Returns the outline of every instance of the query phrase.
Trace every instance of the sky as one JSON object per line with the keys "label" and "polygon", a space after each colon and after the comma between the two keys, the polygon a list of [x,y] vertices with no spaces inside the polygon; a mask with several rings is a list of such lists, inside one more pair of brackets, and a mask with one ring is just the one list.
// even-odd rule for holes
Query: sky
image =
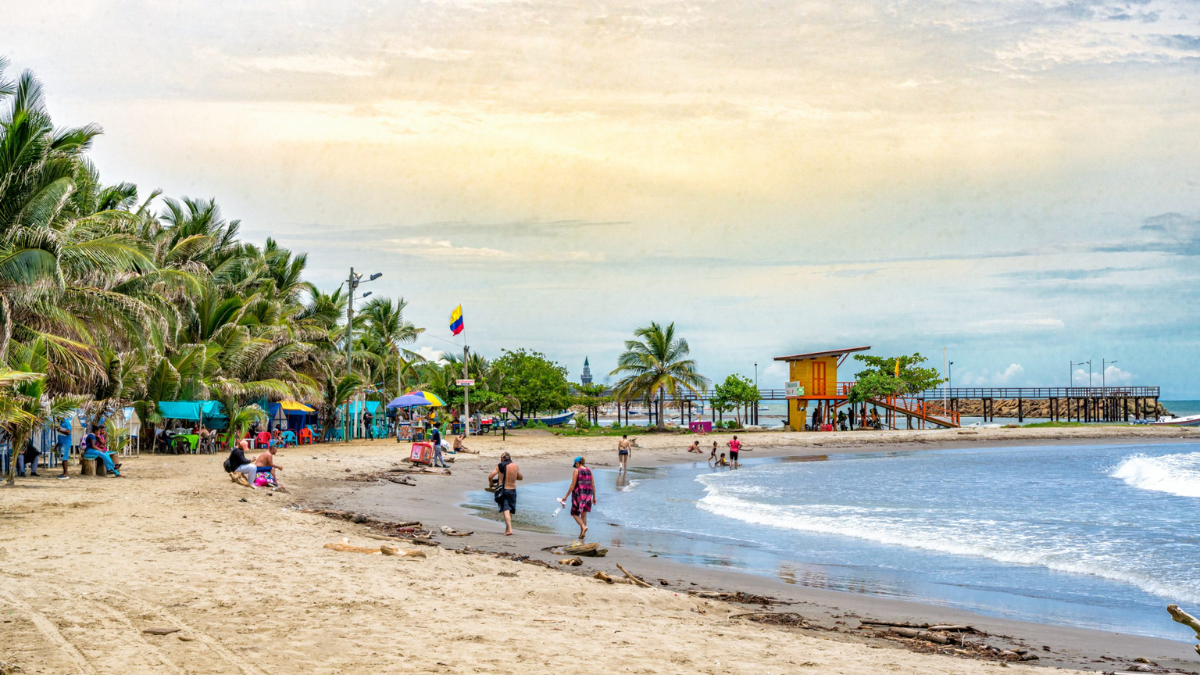
{"label": "sky", "polygon": [[410,319],[428,330],[418,347],[455,350],[448,313],[462,303],[468,345],[487,356],[519,347],[541,350],[577,376],[586,356],[602,382],[636,327],[673,321],[704,373],[717,382],[730,373],[757,376],[761,387],[782,387],[787,375],[775,355],[871,344],[876,355],[921,352],[937,367],[952,359],[954,386],[1059,386],[1086,383],[1090,359],[1094,383],[1118,384],[1160,385],[1165,398],[1200,398],[1200,91],[1200,5],[1194,2],[1081,0],[741,2],[483,0],[290,2],[48,0],[5,7],[0,52],[43,79],[56,124],[101,124],[93,158],[106,182],[126,180],[170,196],[213,197],[252,241],[270,237],[309,256],[309,279],[330,290],[354,268],[385,275],[362,290],[407,299]]}

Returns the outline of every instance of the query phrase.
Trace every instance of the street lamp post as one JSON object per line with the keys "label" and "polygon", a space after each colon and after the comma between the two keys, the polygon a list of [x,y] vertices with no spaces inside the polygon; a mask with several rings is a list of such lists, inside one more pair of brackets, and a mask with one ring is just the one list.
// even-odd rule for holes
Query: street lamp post
{"label": "street lamp post", "polygon": [[1102,388],[1106,388],[1106,366],[1116,364],[1117,362],[1116,360],[1108,361],[1102,358]]}
{"label": "street lamp post", "polygon": [[1075,362],[1071,361],[1069,369],[1070,379],[1070,387],[1074,388],[1073,387],[1073,380],[1074,366],[1079,365],[1084,365],[1090,362]]}
{"label": "street lamp post", "polygon": [[[346,355],[347,361],[347,379],[352,375],[353,316],[354,298],[355,290],[362,282],[362,274],[356,274],[352,266],[347,282],[348,289],[347,302]],[[343,427],[344,442],[348,442],[352,425],[350,418],[350,399],[346,403],[346,408]],[[366,281],[373,281],[381,277],[383,273],[373,273]],[[368,290],[362,297],[372,295]]]}

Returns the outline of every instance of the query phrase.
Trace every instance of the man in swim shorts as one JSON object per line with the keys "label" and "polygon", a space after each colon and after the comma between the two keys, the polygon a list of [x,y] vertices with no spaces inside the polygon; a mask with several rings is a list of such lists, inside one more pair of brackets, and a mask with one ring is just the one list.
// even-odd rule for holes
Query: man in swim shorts
{"label": "man in swim shorts", "polygon": [[496,485],[494,497],[500,511],[503,515],[506,527],[504,534],[508,536],[512,536],[512,516],[516,510],[517,493],[516,482],[523,479],[518,466],[512,461],[509,452],[504,452],[501,456],[501,461],[489,475],[489,482]]}
{"label": "man in swim shorts", "polygon": [[622,439],[618,442],[619,468],[619,472],[623,472],[627,470],[628,461],[632,444],[626,435],[622,435]]}

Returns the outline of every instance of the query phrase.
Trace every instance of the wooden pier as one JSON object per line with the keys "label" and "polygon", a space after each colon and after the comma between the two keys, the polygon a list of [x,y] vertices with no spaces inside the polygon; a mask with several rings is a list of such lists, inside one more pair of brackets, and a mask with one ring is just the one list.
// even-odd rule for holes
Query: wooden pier
{"label": "wooden pier", "polygon": [[[964,414],[983,417],[985,421],[994,420],[998,401],[1010,409],[1015,401],[1015,415],[1010,415],[1022,423],[1026,417],[1042,418],[1054,421],[1103,422],[1129,421],[1157,415],[1161,388],[1154,386],[1120,387],[973,387],[935,388],[919,394],[918,398],[928,401],[945,401],[947,409]],[[980,415],[962,412],[963,402],[980,402]],[[1034,402],[1045,402],[1038,406],[1040,414],[1033,414]]]}

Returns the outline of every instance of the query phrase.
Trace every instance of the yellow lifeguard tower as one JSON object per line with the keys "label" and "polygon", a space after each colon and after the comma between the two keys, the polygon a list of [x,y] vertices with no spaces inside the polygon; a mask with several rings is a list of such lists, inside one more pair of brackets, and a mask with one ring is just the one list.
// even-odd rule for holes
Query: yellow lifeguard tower
{"label": "yellow lifeguard tower", "polygon": [[808,422],[810,401],[820,410],[823,423],[832,423],[837,408],[848,400],[848,394],[853,382],[838,382],[838,368],[850,354],[870,350],[870,345],[852,348],[831,350],[776,357],[774,361],[783,361],[789,363],[789,380],[787,384],[788,426],[795,431],[804,431]]}

